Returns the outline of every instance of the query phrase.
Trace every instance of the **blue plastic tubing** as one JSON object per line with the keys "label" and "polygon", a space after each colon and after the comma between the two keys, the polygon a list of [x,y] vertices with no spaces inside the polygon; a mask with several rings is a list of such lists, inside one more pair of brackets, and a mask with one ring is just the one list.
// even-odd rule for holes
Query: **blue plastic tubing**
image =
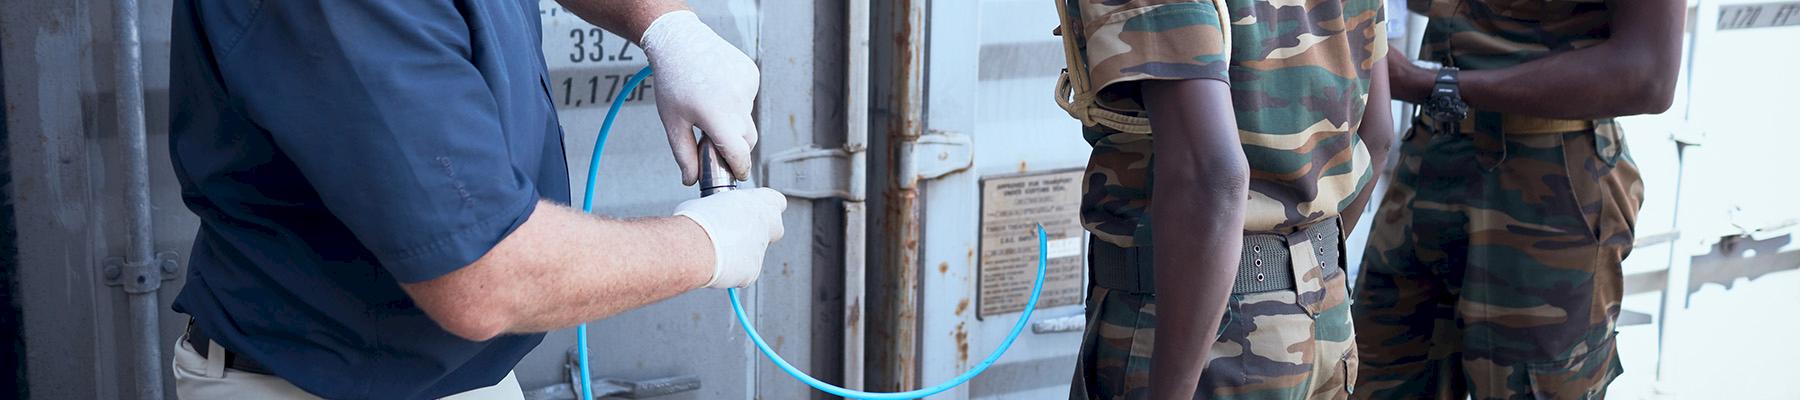
{"label": "blue plastic tubing", "polygon": [[[757,348],[784,372],[815,389],[841,397],[870,400],[915,399],[943,392],[967,382],[993,365],[1010,347],[1022,333],[1038,303],[1045,277],[1047,261],[1047,235],[1040,224],[1036,229],[1039,251],[1037,273],[1031,294],[1021,315],[999,347],[979,364],[948,381],[921,389],[903,392],[879,393],[850,390],[821,381],[794,367],[771,348],[755,329],[744,310],[737,289],[727,289],[727,296],[735,316]],[[610,107],[599,132],[590,163],[581,211],[591,213],[596,179],[598,174],[600,157],[609,133],[624,101],[641,82],[651,74],[652,68],[645,67],[630,77]],[[577,327],[577,339],[582,399],[592,400],[587,333],[586,324]]]}

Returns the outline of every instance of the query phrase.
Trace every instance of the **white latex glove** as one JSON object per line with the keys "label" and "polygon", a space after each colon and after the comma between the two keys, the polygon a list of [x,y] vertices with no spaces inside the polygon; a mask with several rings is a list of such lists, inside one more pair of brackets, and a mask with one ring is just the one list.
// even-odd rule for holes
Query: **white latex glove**
{"label": "white latex glove", "polygon": [[716,260],[713,275],[704,287],[715,288],[746,287],[759,277],[766,248],[784,235],[781,215],[787,204],[785,197],[775,190],[766,188],[753,188],[730,191],[681,203],[674,215],[686,217],[697,223],[709,236]]}
{"label": "white latex glove", "polygon": [[657,107],[685,185],[694,185],[698,179],[699,165],[693,128],[697,127],[715,143],[715,148],[737,180],[747,180],[751,169],[751,150],[757,142],[758,134],[751,112],[759,88],[760,74],[754,62],[700,21],[695,13],[684,10],[671,12],[658,17],[645,31],[641,44],[654,71]]}

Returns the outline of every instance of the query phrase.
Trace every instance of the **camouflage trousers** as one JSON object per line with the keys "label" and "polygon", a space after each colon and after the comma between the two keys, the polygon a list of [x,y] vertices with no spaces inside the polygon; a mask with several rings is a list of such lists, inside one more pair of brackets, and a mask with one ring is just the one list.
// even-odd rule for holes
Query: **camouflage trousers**
{"label": "camouflage trousers", "polygon": [[[1251,399],[1284,400],[1348,398],[1356,379],[1358,359],[1350,315],[1346,274],[1336,263],[1322,274],[1306,274],[1300,287],[1318,288],[1303,295],[1292,288],[1264,292],[1232,295],[1209,354],[1209,364],[1203,373],[1195,399]],[[1148,399],[1150,359],[1155,341],[1156,307],[1154,295],[1093,287],[1087,302],[1088,323],[1070,393],[1070,400]],[[1092,265],[1097,269],[1124,266]]]}
{"label": "camouflage trousers", "polygon": [[1537,135],[1503,135],[1491,133],[1435,133],[1417,122],[1404,141],[1399,166],[1377,213],[1355,294],[1354,311],[1362,361],[1357,398],[1374,399],[1603,399],[1607,385],[1622,372],[1614,340],[1622,293],[1621,263],[1632,247],[1635,218],[1642,200],[1642,185],[1617,128],[1608,120],[1585,132]]}

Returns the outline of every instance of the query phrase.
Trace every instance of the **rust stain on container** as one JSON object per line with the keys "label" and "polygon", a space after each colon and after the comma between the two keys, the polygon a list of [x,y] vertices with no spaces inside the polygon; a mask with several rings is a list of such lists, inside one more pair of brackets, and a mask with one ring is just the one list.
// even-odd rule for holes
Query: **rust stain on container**
{"label": "rust stain on container", "polygon": [[955,315],[960,316],[966,312],[970,304],[970,300],[967,298],[965,298],[960,300],[955,310]]}
{"label": "rust stain on container", "polygon": [[941,262],[939,267],[938,270],[941,274],[946,274],[948,270],[948,266],[947,262]]}
{"label": "rust stain on container", "polygon": [[1024,160],[1020,160],[1018,166],[1018,173],[1024,173],[1028,172],[1028,163]]}
{"label": "rust stain on container", "polygon": [[955,340],[957,344],[958,358],[959,365],[967,365],[969,358],[968,332],[965,328],[965,323],[959,323],[954,332]]}
{"label": "rust stain on container", "polygon": [[[848,322],[852,329],[860,324],[862,316],[861,314],[862,308],[861,299],[859,298],[852,303],[849,311],[846,316]],[[697,319],[700,317],[696,313],[695,318]]]}
{"label": "rust stain on container", "polygon": [[[877,309],[870,310],[869,320],[876,322],[868,327],[871,340],[868,386],[875,389],[895,391],[911,390],[918,387],[917,348],[918,332],[919,280],[922,266],[918,257],[920,230],[918,195],[916,187],[901,184],[908,177],[892,176],[884,191],[888,202],[883,211],[886,217],[884,246],[888,253],[882,263],[888,265],[870,265],[883,277],[881,286],[888,294]],[[880,78],[892,83],[887,108],[890,112],[885,119],[890,146],[886,147],[885,162],[890,171],[900,171],[899,144],[917,140],[921,133],[922,57],[924,49],[924,4],[917,0],[895,0],[888,3],[890,13],[876,17],[891,20],[892,52],[872,56],[892,59],[890,75]]]}

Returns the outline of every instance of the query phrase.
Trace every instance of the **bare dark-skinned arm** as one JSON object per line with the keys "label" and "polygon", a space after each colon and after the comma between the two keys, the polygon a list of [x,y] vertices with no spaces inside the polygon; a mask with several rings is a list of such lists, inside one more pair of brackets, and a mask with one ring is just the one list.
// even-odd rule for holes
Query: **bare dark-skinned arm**
{"label": "bare dark-skinned arm", "polygon": [[1393,119],[1391,111],[1391,101],[1387,63],[1387,59],[1378,59],[1372,68],[1371,84],[1369,90],[1367,103],[1357,135],[1370,153],[1370,169],[1371,179],[1359,192],[1351,204],[1340,213],[1345,238],[1353,230],[1367,206],[1378,183],[1385,176],[1388,157],[1395,143]]}
{"label": "bare dark-skinned arm", "polygon": [[1151,397],[1157,399],[1192,399],[1231,291],[1240,255],[1249,171],[1237,132],[1229,86],[1219,80],[1146,81],[1141,86],[1155,136],[1153,166],[1154,181],[1150,217],[1153,221],[1154,276],[1157,299],[1157,320],[1150,376]]}
{"label": "bare dark-skinned arm", "polygon": [[[1587,48],[1570,51],[1508,68],[1460,72],[1462,98],[1472,109],[1562,119],[1593,119],[1662,112],[1670,108],[1680,67],[1681,37],[1685,14],[1685,2],[1681,0],[1607,0],[1608,7],[1613,11],[1612,36],[1604,43]],[[1418,104],[1429,95],[1434,74],[1408,62],[1396,51],[1390,51],[1388,58],[1394,84],[1394,97]]]}

